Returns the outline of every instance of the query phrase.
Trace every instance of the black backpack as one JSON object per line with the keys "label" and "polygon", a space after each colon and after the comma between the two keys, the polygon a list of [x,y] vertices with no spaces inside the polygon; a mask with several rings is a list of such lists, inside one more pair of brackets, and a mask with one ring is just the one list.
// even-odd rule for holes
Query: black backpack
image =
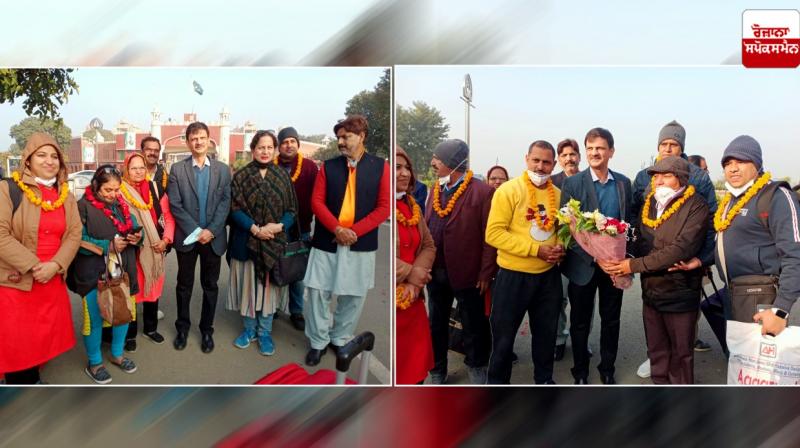
{"label": "black backpack", "polygon": [[784,187],[790,192],[797,196],[797,192],[794,192],[789,184],[784,181],[779,181],[775,182],[772,182],[765,186],[764,189],[757,200],[756,206],[758,214],[758,217],[764,227],[769,231],[769,223],[768,221],[771,204],[774,196],[780,187]]}
{"label": "black backpack", "polygon": [[12,218],[13,215],[19,207],[22,199],[22,192],[18,185],[11,179],[4,179],[8,186],[9,193],[12,203]]}

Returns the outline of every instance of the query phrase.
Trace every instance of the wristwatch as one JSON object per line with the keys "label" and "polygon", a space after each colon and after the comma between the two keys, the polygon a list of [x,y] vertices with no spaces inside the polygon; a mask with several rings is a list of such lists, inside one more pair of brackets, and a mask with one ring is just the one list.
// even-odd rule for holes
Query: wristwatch
{"label": "wristwatch", "polygon": [[785,320],[788,318],[788,313],[785,311],[779,308],[772,308],[773,313],[778,317]]}

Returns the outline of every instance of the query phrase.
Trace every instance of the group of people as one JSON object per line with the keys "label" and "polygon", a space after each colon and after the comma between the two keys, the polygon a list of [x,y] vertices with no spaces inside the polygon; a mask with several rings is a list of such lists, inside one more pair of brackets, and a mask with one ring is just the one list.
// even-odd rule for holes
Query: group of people
{"label": "group of people", "polygon": [[[485,182],[477,181],[469,167],[469,146],[461,140],[446,140],[434,148],[431,166],[439,182],[421,200],[410,157],[398,147],[396,151],[397,283],[397,380],[403,384],[421,384],[429,377],[432,384],[446,384],[450,318],[454,298],[463,331],[464,359],[471,384],[509,384],[515,359],[514,342],[526,313],[529,317],[535,384],[553,384],[554,361],[564,358],[567,337],[571,338],[574,384],[589,384],[591,352],[588,345],[596,302],[600,317],[599,381],[616,385],[615,368],[619,342],[623,290],[615,286],[614,279],[639,273],[642,291],[642,313],[648,358],[639,369],[656,384],[691,384],[694,380],[694,351],[708,346],[696,338],[704,277],[715,264],[726,283],[745,275],[769,275],[776,279],[777,295],[771,307],[748,310],[743,320],[761,323],[763,334],[778,334],[785,328],[789,312],[800,294],[800,203],[788,184],[774,182],[764,170],[761,147],[754,138],[744,135],[731,140],[720,161],[725,173],[726,189],[719,202],[702,157],[685,154],[686,130],[673,120],[659,131],[655,164],[638,172],[633,181],[608,167],[616,152],[612,132],[600,127],[589,130],[584,139],[584,153],[589,167],[580,171],[581,152],[577,141],[566,138],[555,147],[543,139],[531,143],[524,157],[524,172],[512,179],[505,168],[496,165],[488,171]],[[630,223],[625,259],[595,259],[576,243],[566,247],[557,237],[557,211],[572,199],[580,201],[582,212],[598,211],[605,216]],[[737,298],[721,290],[725,318],[732,319]],[[552,175],[557,163],[563,171]],[[570,305],[568,326],[565,310]]]}
{"label": "group of people", "polygon": [[[305,332],[310,347],[304,362],[311,366],[317,365],[329,346],[335,351],[352,338],[368,291],[373,287],[379,225],[389,217],[389,163],[365,151],[369,122],[361,115],[352,115],[333,126],[341,156],[324,161],[320,167],[300,154],[300,136],[294,128],[257,132],[250,143],[252,162],[235,172],[209,156],[209,129],[202,121],[188,124],[184,140],[192,156],[173,164],[168,172],[160,162],[161,142],[152,135],[141,140],[140,152],[129,153],[119,169],[112,165],[100,165],[79,202],[69,190],[64,154],[56,140],[44,133],[33,134],[27,141],[20,170],[0,185],[0,315],[0,371],[7,384],[41,384],[40,369],[50,360],[75,346],[68,288],[82,297],[83,322],[82,329],[88,362],[84,372],[96,383],[107,384],[112,380],[100,350],[105,326],[111,343],[108,361],[126,373],[135,373],[138,365],[125,354],[136,352],[137,321],[142,320],[142,335],[158,345],[166,340],[158,331],[159,302],[163,295],[168,253],[174,249],[177,260],[175,350],[185,350],[191,325],[190,306],[198,258],[203,299],[199,324],[201,351],[208,354],[214,350],[214,324],[222,256],[227,254],[231,274],[225,308],[241,314],[243,330],[232,343],[243,350],[256,340],[262,356],[276,353],[271,324],[277,308],[287,301],[292,325]],[[116,267],[126,275],[133,321],[114,326],[104,320],[98,302],[98,284]],[[311,245],[305,278],[280,286],[273,283],[271,272],[288,242],[303,240]],[[331,312],[332,296],[338,296],[335,311]]]}

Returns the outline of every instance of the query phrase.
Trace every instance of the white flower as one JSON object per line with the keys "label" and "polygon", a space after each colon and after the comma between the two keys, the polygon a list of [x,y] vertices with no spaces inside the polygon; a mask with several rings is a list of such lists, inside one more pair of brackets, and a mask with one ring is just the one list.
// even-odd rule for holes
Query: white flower
{"label": "white flower", "polygon": [[585,219],[593,219],[593,213],[591,212],[583,212],[583,214],[582,214]]}
{"label": "white flower", "polygon": [[607,225],[607,218],[596,210],[593,214],[593,219],[598,230],[601,231],[605,230],[605,229]]}

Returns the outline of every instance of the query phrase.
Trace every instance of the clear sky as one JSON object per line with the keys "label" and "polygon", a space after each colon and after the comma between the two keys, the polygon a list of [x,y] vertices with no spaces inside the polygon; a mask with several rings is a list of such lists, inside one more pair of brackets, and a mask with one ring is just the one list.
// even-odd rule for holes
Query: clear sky
{"label": "clear sky", "polygon": [[[332,129],[337,120],[343,117],[347,101],[354,95],[364,90],[372,90],[384,72],[381,68],[359,67],[355,68],[81,68],[74,72],[81,91],[60,108],[65,123],[78,136],[95,116],[101,119],[105,129],[112,129],[119,120],[124,119],[145,130],[150,128],[150,113],[156,105],[160,108],[162,121],[172,118],[181,121],[184,113],[195,111],[200,121],[217,121],[224,105],[230,110],[232,126],[241,126],[248,119],[263,129],[276,129],[283,126],[293,126],[303,135],[320,134],[333,135]],[[8,134],[8,129],[26,117],[19,100],[14,105],[0,104],[0,149],[6,150],[13,141]],[[195,93],[192,87],[193,79],[205,90],[202,96]]]}
{"label": "clear sky", "polygon": [[610,167],[632,177],[657,151],[657,137],[662,126],[675,118],[687,129],[686,153],[706,156],[713,180],[722,177],[720,159],[725,146],[738,135],[749,134],[759,140],[764,153],[765,167],[778,177],[789,176],[796,182],[800,179],[800,165],[796,153],[798,121],[800,114],[800,77],[797,70],[754,70],[736,66],[702,67],[504,67],[436,66],[420,67],[402,66],[395,69],[395,92],[397,104],[407,107],[415,100],[421,100],[438,109],[451,127],[450,138],[464,138],[464,103],[460,99],[463,74],[470,73],[473,82],[475,108],[471,113],[471,140],[473,169],[482,175],[497,160],[516,176],[524,170],[522,159],[530,142],[543,138],[555,146],[562,138],[571,137],[580,143],[583,156],[581,168],[586,168],[583,140],[586,132],[596,126],[608,128],[614,136],[616,151]]}

